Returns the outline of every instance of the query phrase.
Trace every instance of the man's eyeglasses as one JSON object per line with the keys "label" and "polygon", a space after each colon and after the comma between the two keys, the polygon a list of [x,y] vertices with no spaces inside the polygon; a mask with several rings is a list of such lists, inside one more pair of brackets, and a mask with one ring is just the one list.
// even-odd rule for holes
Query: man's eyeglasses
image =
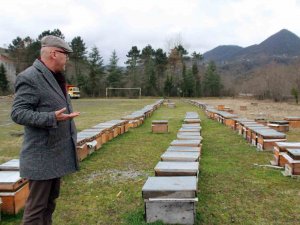
{"label": "man's eyeglasses", "polygon": [[66,55],[68,58],[68,53],[64,51],[55,50],[55,52],[59,52]]}
{"label": "man's eyeglasses", "polygon": [[69,56],[67,52],[58,50],[55,50],[51,52],[58,52],[64,54],[66,57],[66,59],[69,59]]}

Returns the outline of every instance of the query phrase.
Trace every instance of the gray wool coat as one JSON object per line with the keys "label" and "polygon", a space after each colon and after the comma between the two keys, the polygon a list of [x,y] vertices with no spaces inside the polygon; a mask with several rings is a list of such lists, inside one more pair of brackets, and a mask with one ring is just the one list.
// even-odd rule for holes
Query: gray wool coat
{"label": "gray wool coat", "polygon": [[17,76],[15,87],[15,97],[12,108],[11,117],[13,121],[24,126],[24,139],[20,155],[20,173],[21,177],[33,180],[46,180],[61,177],[69,173],[75,172],[79,167],[76,151],[76,142],[77,134],[75,124],[73,120],[61,121],[56,121],[55,115],[55,111],[66,107],[66,113],[73,112],[69,97],[65,97],[59,85],[50,70],[39,60],[35,60],[32,66],[28,68]]}

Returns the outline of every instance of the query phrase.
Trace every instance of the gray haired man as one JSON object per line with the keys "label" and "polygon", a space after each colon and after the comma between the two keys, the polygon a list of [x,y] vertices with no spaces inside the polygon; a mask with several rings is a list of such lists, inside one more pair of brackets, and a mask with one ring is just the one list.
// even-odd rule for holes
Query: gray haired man
{"label": "gray haired man", "polygon": [[73,118],[79,115],[79,112],[73,112],[72,106],[65,87],[66,83],[65,78],[62,73],[65,69],[65,66],[68,59],[68,54],[73,51],[66,42],[61,38],[49,35],[41,39],[41,54],[40,59],[36,59],[32,66],[28,68],[17,76],[15,87],[15,97],[12,108],[11,117],[15,122],[25,126],[24,139],[20,155],[20,176],[28,179],[30,192],[25,207],[23,218],[23,225],[45,225],[52,224],[52,214],[55,209],[55,199],[58,198],[60,189],[60,178],[65,175],[74,172],[79,169],[78,160],[76,152],[76,140],[77,136],[76,129]]}

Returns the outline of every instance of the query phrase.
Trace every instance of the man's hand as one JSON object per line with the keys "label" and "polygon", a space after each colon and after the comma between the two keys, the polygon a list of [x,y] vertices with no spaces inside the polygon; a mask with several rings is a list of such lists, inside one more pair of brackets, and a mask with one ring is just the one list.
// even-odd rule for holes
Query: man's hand
{"label": "man's hand", "polygon": [[64,114],[64,113],[66,110],[66,108],[63,108],[57,111],[55,111],[56,120],[59,121],[63,121],[71,119],[80,115],[80,112],[75,112],[68,114]]}

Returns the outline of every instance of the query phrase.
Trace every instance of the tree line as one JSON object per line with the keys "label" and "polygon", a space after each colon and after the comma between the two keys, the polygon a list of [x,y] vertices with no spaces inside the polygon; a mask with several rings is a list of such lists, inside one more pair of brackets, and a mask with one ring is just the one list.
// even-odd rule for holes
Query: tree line
{"label": "tree line", "polygon": [[[162,48],[154,49],[150,44],[141,49],[133,45],[126,55],[127,59],[125,63],[126,67],[120,67],[117,53],[114,49],[110,56],[108,64],[104,65],[103,57],[101,55],[101,50],[95,46],[88,50],[84,41],[80,36],[73,38],[69,44],[72,48],[74,52],[70,54],[70,59],[66,67],[66,77],[68,83],[77,85],[81,90],[82,95],[94,97],[101,97],[105,96],[105,88],[109,87],[116,88],[134,88],[138,87],[142,88],[142,96],[164,96],[168,97],[173,96],[191,97],[212,96],[219,96],[223,87],[215,63],[211,62],[206,65],[203,61],[203,56],[195,51],[190,55],[181,43],[176,44],[170,48],[169,52],[165,52]],[[9,55],[15,66],[17,74],[32,64],[35,59],[39,57],[42,37],[49,35],[54,35],[64,39],[66,38],[59,29],[43,31],[36,39],[29,37],[22,38],[17,36],[8,47]],[[117,91],[115,90],[109,94],[116,96],[133,96],[139,94],[134,92]],[[7,88],[2,88],[2,84],[5,76],[1,75],[6,73],[0,66],[0,87],[2,91],[7,91]]]}

